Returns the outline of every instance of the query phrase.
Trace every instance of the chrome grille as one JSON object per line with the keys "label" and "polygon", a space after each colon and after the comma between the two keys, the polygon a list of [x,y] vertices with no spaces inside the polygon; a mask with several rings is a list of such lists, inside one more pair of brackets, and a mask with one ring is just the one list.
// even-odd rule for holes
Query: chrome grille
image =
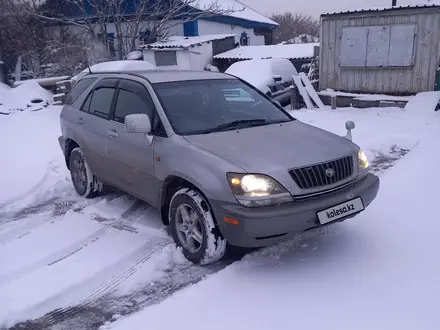
{"label": "chrome grille", "polygon": [[302,189],[313,189],[336,184],[352,176],[354,170],[353,157],[351,156],[346,157],[310,166],[290,170],[289,172],[296,184]]}

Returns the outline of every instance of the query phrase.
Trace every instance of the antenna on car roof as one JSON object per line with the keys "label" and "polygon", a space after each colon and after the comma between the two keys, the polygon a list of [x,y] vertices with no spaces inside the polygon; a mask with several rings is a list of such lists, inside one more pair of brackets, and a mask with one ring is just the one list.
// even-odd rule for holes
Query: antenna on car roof
{"label": "antenna on car roof", "polygon": [[92,72],[88,62],[87,61],[87,65],[89,73],[91,74],[94,72]]}

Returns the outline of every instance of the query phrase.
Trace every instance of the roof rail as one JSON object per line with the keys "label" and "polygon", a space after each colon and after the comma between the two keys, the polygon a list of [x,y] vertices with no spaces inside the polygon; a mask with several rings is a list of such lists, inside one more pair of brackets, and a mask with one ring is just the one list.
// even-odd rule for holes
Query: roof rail
{"label": "roof rail", "polygon": [[[98,72],[87,73],[81,78],[91,75],[110,74],[124,74],[133,76],[141,78],[146,80],[149,82],[151,81],[145,76],[141,74],[131,71],[100,71]],[[147,71],[149,70],[144,70]]]}

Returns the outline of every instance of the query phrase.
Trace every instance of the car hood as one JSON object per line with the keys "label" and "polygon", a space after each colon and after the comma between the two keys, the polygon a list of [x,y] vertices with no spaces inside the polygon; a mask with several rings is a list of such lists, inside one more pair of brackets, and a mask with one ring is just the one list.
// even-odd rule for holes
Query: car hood
{"label": "car hood", "polygon": [[237,130],[200,135],[184,136],[187,141],[226,160],[242,168],[245,172],[266,174],[272,176],[287,187],[292,181],[288,173],[289,169],[322,162],[345,156],[356,154],[358,147],[349,140],[296,120],[286,123],[255,127]]}

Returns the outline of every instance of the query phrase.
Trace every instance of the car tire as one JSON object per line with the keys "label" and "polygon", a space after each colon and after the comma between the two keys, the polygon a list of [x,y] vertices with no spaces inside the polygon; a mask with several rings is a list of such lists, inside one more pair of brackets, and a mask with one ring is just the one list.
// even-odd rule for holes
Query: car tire
{"label": "car tire", "polygon": [[213,214],[209,205],[205,198],[196,189],[188,188],[184,188],[177,191],[172,197],[169,208],[169,221],[171,234],[177,246],[182,248],[184,256],[190,261],[196,264],[205,265],[212,263],[221,259],[226,253],[227,242],[220,232],[215,222]]}
{"label": "car tire", "polygon": [[79,148],[74,148],[71,152],[70,156],[69,165],[71,176],[72,182],[77,193],[81,196],[87,198],[93,198],[103,190],[103,185],[96,177],[91,170],[85,158],[83,151]]}

